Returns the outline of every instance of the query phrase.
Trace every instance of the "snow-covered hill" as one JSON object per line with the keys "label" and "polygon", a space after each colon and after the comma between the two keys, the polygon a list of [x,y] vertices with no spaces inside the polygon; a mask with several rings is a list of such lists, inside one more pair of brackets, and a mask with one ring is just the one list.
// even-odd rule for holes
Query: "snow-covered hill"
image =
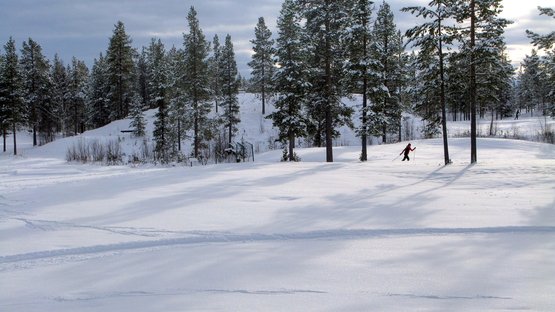
{"label": "snow-covered hill", "polygon": [[[471,165],[468,138],[450,139],[452,165],[444,167],[441,139],[411,141],[417,148],[409,163],[395,158],[407,143],[369,146],[369,162],[358,162],[359,146],[342,146],[334,148],[335,163],[325,163],[324,149],[298,149],[302,163],[282,163],[280,149],[258,154],[255,162],[188,167],[178,166],[103,166],[66,163],[64,150],[75,138],[68,138],[36,149],[23,143],[21,156],[0,155],[0,311],[426,311],[555,311],[555,145],[503,139],[478,139],[478,164]],[[103,139],[120,134],[129,124],[121,121],[83,135]],[[243,134],[255,143],[262,127],[260,123]],[[273,131],[261,118],[266,133]]]}

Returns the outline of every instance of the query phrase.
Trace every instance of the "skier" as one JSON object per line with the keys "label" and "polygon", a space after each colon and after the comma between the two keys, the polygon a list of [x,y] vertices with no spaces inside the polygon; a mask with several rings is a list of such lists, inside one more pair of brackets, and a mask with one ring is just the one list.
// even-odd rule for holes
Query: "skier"
{"label": "skier", "polygon": [[404,153],[404,159],[403,157],[402,161],[408,160],[406,161],[410,161],[409,155],[410,151],[414,151],[416,148],[417,147],[411,148],[411,143],[409,143],[405,148],[399,155],[400,155]]}

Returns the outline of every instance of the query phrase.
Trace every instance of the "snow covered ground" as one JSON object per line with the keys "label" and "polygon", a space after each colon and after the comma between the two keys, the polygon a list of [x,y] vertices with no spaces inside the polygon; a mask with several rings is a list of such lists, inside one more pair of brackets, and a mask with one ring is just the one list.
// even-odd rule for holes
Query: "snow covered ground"
{"label": "snow covered ground", "polygon": [[[280,163],[281,150],[256,155],[256,162],[189,167],[109,166],[69,164],[64,161],[65,148],[73,139],[60,140],[51,145],[33,149],[22,134],[22,156],[0,154],[0,311],[377,311],[555,311],[555,145],[500,139],[478,139],[478,164],[471,165],[468,138],[450,139],[452,166],[442,167],[443,154],[441,140],[412,140],[417,149],[410,162],[392,161],[407,143],[369,146],[369,162],[359,163],[360,147],[336,147],[334,163],[325,163],[324,149],[298,149],[301,163]],[[104,129],[106,135],[119,132],[116,123]]]}

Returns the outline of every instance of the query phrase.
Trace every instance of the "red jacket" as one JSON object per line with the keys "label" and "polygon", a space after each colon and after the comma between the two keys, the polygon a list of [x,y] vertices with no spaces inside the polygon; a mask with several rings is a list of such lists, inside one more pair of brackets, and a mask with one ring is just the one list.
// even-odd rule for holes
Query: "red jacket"
{"label": "red jacket", "polygon": [[408,155],[410,151],[413,151],[417,148],[415,147],[416,148],[411,148],[411,144],[409,143],[406,147],[399,155],[403,154],[404,153],[406,155]]}

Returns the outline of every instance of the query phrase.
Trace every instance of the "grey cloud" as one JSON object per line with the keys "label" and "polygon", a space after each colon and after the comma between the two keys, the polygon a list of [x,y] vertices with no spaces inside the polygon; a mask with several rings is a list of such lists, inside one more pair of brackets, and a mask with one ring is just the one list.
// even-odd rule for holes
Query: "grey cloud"
{"label": "grey cloud", "polygon": [[[241,74],[248,75],[249,71],[247,64],[250,58],[251,40],[254,36],[254,28],[260,16],[264,17],[272,32],[276,33],[275,25],[283,0],[51,0],[0,0],[0,43],[5,43],[9,36],[13,36],[19,44],[30,36],[40,43],[48,57],[52,57],[57,52],[67,63],[73,55],[91,64],[101,51],[105,51],[115,23],[119,20],[123,21],[135,47],[147,45],[152,37],[160,37],[167,47],[182,45],[182,35],[187,29],[187,14],[191,6],[195,6],[202,29],[209,41],[217,33],[222,41],[228,32],[232,37]],[[505,37],[512,47],[523,46],[529,43],[524,33],[525,29],[530,29],[540,33],[548,33],[553,19],[546,17],[539,17],[536,7],[528,7],[529,17],[518,20],[518,27],[509,28]],[[405,6],[426,5],[430,0],[390,0],[389,2],[395,15],[396,24],[403,32],[418,22],[412,15],[398,11]],[[377,0],[375,5],[376,11],[382,2]]]}

